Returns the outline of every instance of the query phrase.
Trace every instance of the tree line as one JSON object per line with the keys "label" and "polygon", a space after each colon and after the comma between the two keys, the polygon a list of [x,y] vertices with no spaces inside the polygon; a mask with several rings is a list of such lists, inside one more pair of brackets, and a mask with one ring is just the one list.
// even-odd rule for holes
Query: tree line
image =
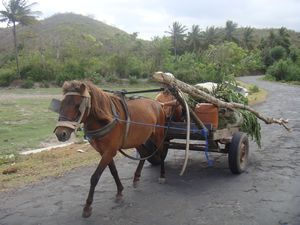
{"label": "tree line", "polygon": [[59,84],[66,80],[77,79],[89,79],[97,83],[104,82],[119,82],[121,77],[136,83],[139,78],[148,78],[157,70],[173,72],[178,79],[191,83],[206,81],[221,81],[226,78],[248,74],[266,73],[269,79],[293,81],[300,81],[300,65],[299,60],[300,50],[292,44],[288,31],[285,27],[275,30],[269,30],[269,34],[262,39],[257,36],[254,28],[248,27],[239,28],[237,23],[230,20],[226,22],[224,27],[217,27],[211,26],[202,31],[199,25],[194,25],[189,29],[177,21],[169,26],[164,37],[154,37],[152,41],[148,42],[138,39],[138,34],[117,34],[105,43],[97,41],[95,37],[89,34],[80,34],[77,40],[70,39],[61,47],[59,39],[54,47],[45,48],[41,47],[37,50],[25,51],[23,46],[18,42],[17,29],[20,25],[28,25],[34,23],[39,12],[30,10],[35,3],[30,4],[25,0],[10,0],[2,2],[6,10],[0,12],[0,22],[5,22],[12,27],[14,47],[14,53],[5,57],[0,66],[0,86],[9,85],[13,80],[18,79],[25,81],[30,87],[35,81],[47,83],[52,82]]}

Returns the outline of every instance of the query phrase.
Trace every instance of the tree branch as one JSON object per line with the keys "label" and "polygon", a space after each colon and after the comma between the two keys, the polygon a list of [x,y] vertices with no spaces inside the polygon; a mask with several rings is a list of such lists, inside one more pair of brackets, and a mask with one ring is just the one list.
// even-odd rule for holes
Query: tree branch
{"label": "tree branch", "polygon": [[177,79],[171,74],[170,73],[156,72],[153,76],[154,79],[159,82],[173,86],[175,86],[184,92],[197,99],[202,99],[215,105],[218,107],[222,107],[231,109],[232,110],[237,109],[241,109],[249,111],[255,115],[258,118],[263,121],[267,124],[270,124],[275,123],[283,126],[286,130],[291,131],[291,129],[287,126],[288,120],[283,118],[277,119],[272,117],[268,117],[262,114],[250,107],[250,106],[238,103],[230,102],[225,102],[210,95],[203,91],[198,89],[195,87],[191,85],[189,85]]}

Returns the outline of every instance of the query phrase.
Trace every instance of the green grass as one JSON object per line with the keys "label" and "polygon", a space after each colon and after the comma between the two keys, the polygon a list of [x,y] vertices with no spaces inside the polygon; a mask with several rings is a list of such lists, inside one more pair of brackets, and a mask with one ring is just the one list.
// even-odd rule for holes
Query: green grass
{"label": "green grass", "polygon": [[[37,148],[44,141],[54,135],[53,132],[58,116],[57,114],[48,110],[48,107],[51,99],[51,95],[56,95],[61,93],[61,88],[38,88],[36,89],[0,89],[0,95],[2,96],[14,94],[23,98],[14,97],[15,98],[0,98],[0,156],[14,154],[24,150]],[[133,85],[109,85],[101,86],[102,89],[117,90],[125,89],[128,91],[143,90],[157,88],[160,86],[149,83],[140,83]],[[144,94],[137,94],[152,98],[158,93],[146,93]],[[43,98],[36,97],[36,95],[45,95]]]}
{"label": "green grass", "polygon": [[57,118],[56,114],[48,110],[49,103],[50,99],[16,99],[12,100],[6,99],[1,101],[0,116],[0,132],[1,154],[6,154],[13,153],[28,149],[37,147],[42,141],[51,136]]}

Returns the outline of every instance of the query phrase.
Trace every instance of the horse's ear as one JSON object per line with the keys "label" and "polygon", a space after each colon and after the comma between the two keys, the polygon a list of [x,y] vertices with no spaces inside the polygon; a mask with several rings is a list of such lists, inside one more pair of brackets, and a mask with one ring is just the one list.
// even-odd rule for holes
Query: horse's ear
{"label": "horse's ear", "polygon": [[90,97],[90,95],[88,89],[88,88],[85,83],[82,83],[80,86],[80,93],[81,95],[86,97]]}
{"label": "horse's ear", "polygon": [[67,81],[65,81],[62,86],[63,88],[69,86],[69,82]]}
{"label": "horse's ear", "polygon": [[83,95],[85,93],[86,89],[86,85],[83,83],[81,83],[80,88],[80,94]]}

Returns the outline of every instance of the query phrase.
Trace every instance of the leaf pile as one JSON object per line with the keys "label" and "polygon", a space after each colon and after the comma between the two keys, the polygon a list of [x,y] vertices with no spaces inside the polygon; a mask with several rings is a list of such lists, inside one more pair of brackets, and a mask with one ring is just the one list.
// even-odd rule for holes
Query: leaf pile
{"label": "leaf pile", "polygon": [[[236,110],[236,112],[240,113],[243,119],[240,129],[241,131],[246,133],[256,142],[260,149],[261,145],[261,127],[256,116],[250,112],[246,110],[242,110],[238,109],[240,110]],[[221,99],[227,102],[233,102],[240,103],[246,105],[248,105],[248,99],[241,94],[235,91],[234,90],[234,84],[222,83],[213,91],[212,95],[217,98]]]}

